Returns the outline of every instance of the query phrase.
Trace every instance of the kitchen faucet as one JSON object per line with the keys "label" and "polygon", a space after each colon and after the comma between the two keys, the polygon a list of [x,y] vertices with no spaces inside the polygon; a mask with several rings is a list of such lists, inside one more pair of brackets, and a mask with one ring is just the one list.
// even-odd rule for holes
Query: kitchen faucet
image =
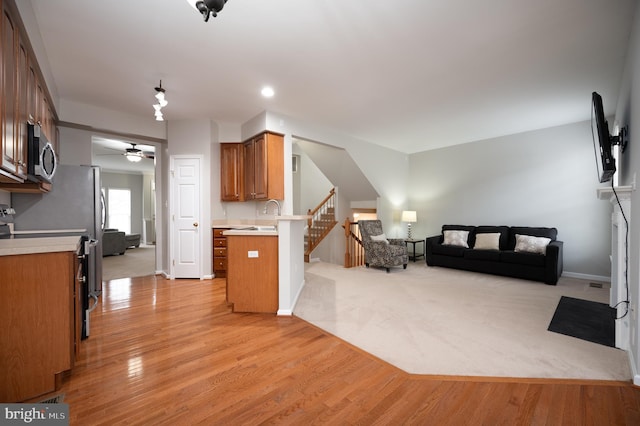
{"label": "kitchen faucet", "polygon": [[277,207],[277,215],[280,216],[281,214],[281,206],[278,200],[274,199],[269,199],[265,204],[264,210],[264,214],[267,214],[269,204],[271,203],[275,203]]}

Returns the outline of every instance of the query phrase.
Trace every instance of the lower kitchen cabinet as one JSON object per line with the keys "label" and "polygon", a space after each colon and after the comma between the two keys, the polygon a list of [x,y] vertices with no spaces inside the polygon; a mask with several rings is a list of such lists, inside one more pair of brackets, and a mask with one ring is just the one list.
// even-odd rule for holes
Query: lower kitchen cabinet
{"label": "lower kitchen cabinet", "polygon": [[222,233],[230,228],[213,228],[213,269],[215,278],[225,278],[227,271],[227,239]]}
{"label": "lower kitchen cabinet", "polygon": [[20,402],[55,391],[61,380],[62,374],[73,367],[76,349],[79,339],[77,326],[79,322],[76,273],[77,257],[74,251],[0,256],[0,269],[2,276],[0,283],[0,357],[0,402]]}
{"label": "lower kitchen cabinet", "polygon": [[227,282],[227,301],[233,305],[233,312],[277,313],[279,305],[278,262],[278,236],[265,236],[227,235],[227,251],[228,259]]}

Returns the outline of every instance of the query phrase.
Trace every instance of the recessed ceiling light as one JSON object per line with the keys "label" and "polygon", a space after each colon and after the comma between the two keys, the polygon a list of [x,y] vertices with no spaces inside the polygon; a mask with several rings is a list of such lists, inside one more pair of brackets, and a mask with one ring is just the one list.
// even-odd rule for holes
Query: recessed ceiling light
{"label": "recessed ceiling light", "polygon": [[262,96],[265,97],[269,98],[274,96],[275,93],[272,87],[266,86],[268,87],[264,87],[261,91]]}

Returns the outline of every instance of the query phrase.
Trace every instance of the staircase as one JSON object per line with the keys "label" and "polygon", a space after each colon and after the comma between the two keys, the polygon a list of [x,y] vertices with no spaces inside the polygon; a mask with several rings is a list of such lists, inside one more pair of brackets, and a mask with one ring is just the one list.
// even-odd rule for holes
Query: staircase
{"label": "staircase", "polygon": [[311,216],[308,222],[307,232],[305,236],[305,251],[304,258],[305,262],[309,262],[311,252],[312,252],[329,233],[337,223],[335,216],[335,188],[332,188],[328,196],[313,210],[309,209],[307,215]]}

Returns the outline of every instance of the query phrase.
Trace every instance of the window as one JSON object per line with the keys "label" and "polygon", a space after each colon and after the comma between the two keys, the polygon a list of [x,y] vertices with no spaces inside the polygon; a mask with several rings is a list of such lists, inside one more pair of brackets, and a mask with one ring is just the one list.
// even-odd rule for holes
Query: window
{"label": "window", "polygon": [[127,234],[131,234],[131,191],[128,189],[115,189],[109,188],[107,196],[108,210],[108,227],[117,229]]}

